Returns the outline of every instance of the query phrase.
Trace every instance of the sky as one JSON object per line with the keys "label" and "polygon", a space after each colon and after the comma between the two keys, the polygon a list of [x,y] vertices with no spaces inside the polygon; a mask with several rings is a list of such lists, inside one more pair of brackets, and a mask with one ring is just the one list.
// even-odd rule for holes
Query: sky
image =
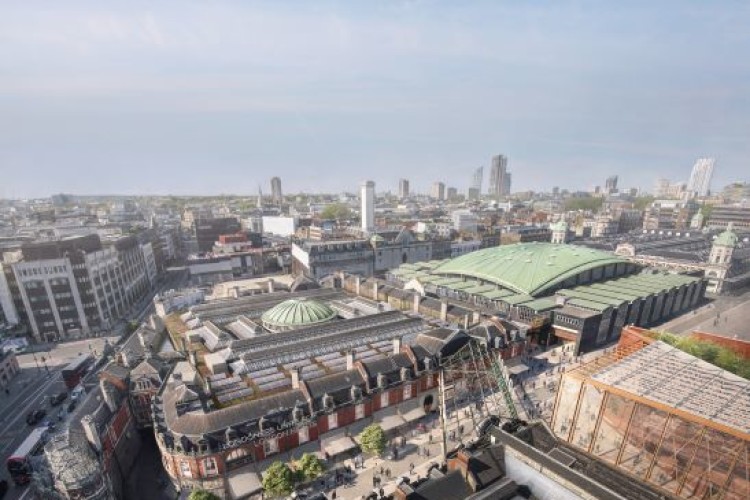
{"label": "sky", "polygon": [[378,191],[397,191],[399,177],[409,178],[414,192],[427,192],[435,180],[465,191],[475,168],[485,166],[485,190],[492,155],[506,154],[515,190],[590,189],[617,173],[622,187],[652,188],[658,176],[685,182],[697,157],[716,157],[713,189],[750,177],[750,3],[742,1],[484,1],[460,2],[422,1],[261,2],[208,0],[19,2],[0,0],[0,197],[36,197],[61,192],[79,194],[257,194],[259,184],[268,193],[270,177],[280,176],[285,193],[355,191],[363,180],[374,179]]}

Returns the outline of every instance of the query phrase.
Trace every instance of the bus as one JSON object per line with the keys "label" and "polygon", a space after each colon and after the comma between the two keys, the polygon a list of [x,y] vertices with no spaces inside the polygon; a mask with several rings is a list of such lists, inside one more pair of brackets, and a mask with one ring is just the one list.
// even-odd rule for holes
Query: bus
{"label": "bus", "polygon": [[68,364],[62,371],[62,377],[68,389],[71,390],[76,387],[84,376],[94,360],[93,356],[90,354],[81,354]]}
{"label": "bus", "polygon": [[14,482],[18,485],[23,485],[29,483],[32,477],[34,460],[35,457],[39,457],[42,453],[48,430],[48,427],[39,427],[32,430],[29,435],[10,456],[6,461],[7,469]]}

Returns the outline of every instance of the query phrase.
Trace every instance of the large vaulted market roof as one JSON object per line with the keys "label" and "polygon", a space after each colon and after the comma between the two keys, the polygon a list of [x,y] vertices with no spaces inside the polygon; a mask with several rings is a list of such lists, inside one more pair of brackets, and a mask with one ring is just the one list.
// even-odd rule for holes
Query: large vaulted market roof
{"label": "large vaulted market roof", "polygon": [[626,263],[627,261],[613,254],[580,246],[534,242],[499,246],[476,251],[445,262],[433,270],[433,274],[467,276],[490,282],[515,291],[533,296],[537,296],[570,278],[586,271],[612,264]]}

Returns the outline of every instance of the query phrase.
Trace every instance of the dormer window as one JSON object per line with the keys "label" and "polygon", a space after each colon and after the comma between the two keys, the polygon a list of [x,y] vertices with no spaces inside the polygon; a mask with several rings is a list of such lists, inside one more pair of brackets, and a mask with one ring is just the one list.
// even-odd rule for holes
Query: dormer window
{"label": "dormer window", "polygon": [[384,373],[379,373],[377,377],[377,384],[378,388],[383,389],[387,387],[387,378]]}

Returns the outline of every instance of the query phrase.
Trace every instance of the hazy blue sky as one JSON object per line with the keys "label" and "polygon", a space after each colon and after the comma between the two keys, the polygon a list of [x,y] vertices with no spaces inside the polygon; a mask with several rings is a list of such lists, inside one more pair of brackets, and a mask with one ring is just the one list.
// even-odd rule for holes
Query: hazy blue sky
{"label": "hazy blue sky", "polygon": [[736,179],[750,180],[750,3],[710,1],[516,2],[344,1],[340,2],[102,1],[48,1],[3,1],[0,11],[0,196],[38,196],[56,192],[95,193],[256,194],[259,182],[268,191],[268,178],[279,174],[286,192],[355,190],[362,179],[375,179],[378,190],[396,190],[399,176],[411,179],[413,189],[424,192],[437,179],[465,190],[475,167],[488,164],[493,153],[507,154],[516,189],[590,188],[616,172],[624,185],[650,189],[658,175],[684,181],[698,156],[717,157],[714,189]]}

